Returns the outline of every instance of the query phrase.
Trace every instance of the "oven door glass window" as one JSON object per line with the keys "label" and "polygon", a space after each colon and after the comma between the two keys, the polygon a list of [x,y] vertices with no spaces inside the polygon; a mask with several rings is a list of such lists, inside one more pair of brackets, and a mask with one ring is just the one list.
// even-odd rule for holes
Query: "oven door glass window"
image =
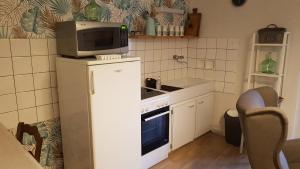
{"label": "oven door glass window", "polygon": [[147,121],[145,120],[148,113],[143,115],[142,116],[142,155],[146,154],[168,143],[169,141],[169,114],[166,114],[152,119]]}
{"label": "oven door glass window", "polygon": [[78,51],[90,51],[105,50],[109,49],[120,48],[120,28],[114,27],[109,27],[107,28],[97,28],[81,30],[77,31]]}

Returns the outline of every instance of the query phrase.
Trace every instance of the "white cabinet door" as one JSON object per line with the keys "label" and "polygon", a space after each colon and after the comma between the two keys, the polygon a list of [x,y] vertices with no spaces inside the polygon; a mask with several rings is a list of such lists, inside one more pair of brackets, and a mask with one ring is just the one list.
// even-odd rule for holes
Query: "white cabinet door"
{"label": "white cabinet door", "polygon": [[195,127],[195,113],[196,109],[195,100],[185,102],[181,103],[172,106],[172,150],[174,150],[192,141],[193,141],[194,137]]}
{"label": "white cabinet door", "polygon": [[195,138],[196,138],[204,134],[209,131],[210,131],[211,127],[211,124],[213,116],[213,106],[214,96],[213,94],[209,94],[204,96],[203,96],[196,99],[197,106],[196,111],[196,123]]}
{"label": "white cabinet door", "polygon": [[120,63],[92,66],[89,67],[91,92],[91,123],[92,133],[94,165],[94,169],[118,169],[122,168],[139,169],[141,164],[140,162],[141,156],[141,139],[140,90],[140,62],[128,62],[124,63]]}

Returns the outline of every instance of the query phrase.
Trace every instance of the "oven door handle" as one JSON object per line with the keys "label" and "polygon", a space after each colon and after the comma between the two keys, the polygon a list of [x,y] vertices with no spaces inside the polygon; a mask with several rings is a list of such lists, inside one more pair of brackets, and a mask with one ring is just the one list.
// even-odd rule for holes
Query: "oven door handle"
{"label": "oven door handle", "polygon": [[146,122],[154,119],[168,114],[171,112],[169,111],[165,112],[160,114],[158,114],[154,116],[152,116],[148,118],[143,119],[143,121],[147,121]]}

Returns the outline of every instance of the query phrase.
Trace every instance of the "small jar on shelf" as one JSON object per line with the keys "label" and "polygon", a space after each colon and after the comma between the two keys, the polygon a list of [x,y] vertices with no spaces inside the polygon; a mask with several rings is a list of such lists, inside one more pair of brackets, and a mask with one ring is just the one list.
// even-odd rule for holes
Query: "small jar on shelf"
{"label": "small jar on shelf", "polygon": [[269,52],[266,56],[265,60],[262,61],[260,65],[261,69],[262,74],[263,73],[270,74],[274,74],[276,71],[277,66],[277,62],[276,61],[272,59],[271,54],[271,52]]}

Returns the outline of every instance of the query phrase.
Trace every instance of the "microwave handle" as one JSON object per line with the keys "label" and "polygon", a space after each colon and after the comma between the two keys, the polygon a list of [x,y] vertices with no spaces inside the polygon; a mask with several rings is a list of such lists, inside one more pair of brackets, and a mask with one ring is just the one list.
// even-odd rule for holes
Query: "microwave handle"
{"label": "microwave handle", "polygon": [[146,122],[154,119],[165,115],[171,113],[168,111],[163,113],[147,118],[146,118],[142,120]]}
{"label": "microwave handle", "polygon": [[95,94],[95,90],[94,79],[94,73],[95,72],[91,71],[90,76],[90,89],[91,95],[94,95]]}

